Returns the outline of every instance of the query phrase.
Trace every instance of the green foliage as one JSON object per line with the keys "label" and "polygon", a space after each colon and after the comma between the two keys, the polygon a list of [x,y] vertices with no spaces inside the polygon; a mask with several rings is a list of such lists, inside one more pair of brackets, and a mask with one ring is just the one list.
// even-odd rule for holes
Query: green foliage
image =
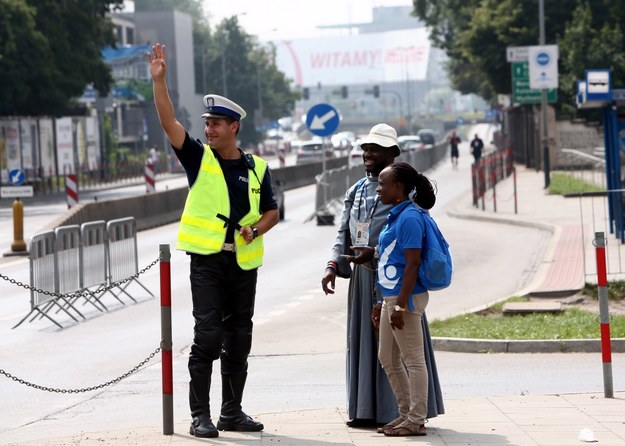
{"label": "green foliage", "polygon": [[559,172],[554,172],[551,176],[549,189],[549,193],[555,195],[560,195],[590,192],[595,192],[604,191],[605,189],[595,185],[591,184],[567,174]]}
{"label": "green foliage", "polygon": [[260,141],[260,135],[255,128],[255,124],[258,120],[262,102],[262,118],[276,119],[290,113],[298,94],[290,90],[290,83],[276,65],[274,49],[260,46],[254,37],[248,34],[239,26],[237,17],[233,16],[220,22],[210,40],[205,55],[204,65],[210,76],[206,76],[206,93],[215,93],[224,95],[241,105],[246,111],[248,115],[242,123],[239,136],[244,146]]}
{"label": "green foliage", "polygon": [[[537,45],[539,40],[538,6],[536,1],[500,0],[413,0],[414,14],[430,27],[434,44],[445,50],[449,58],[448,66],[452,86],[465,94],[476,93],[488,99],[497,94],[511,94],[511,66],[506,61],[506,47]],[[545,1],[545,18],[546,44],[559,44],[560,59],[559,68],[559,109],[569,112],[574,109],[575,80],[583,78],[584,70],[590,68],[612,68],[614,79],[623,79],[625,72],[625,9],[619,3],[600,0],[560,0],[556,2]]]}
{"label": "green foliage", "polygon": [[[608,288],[607,286],[609,300],[621,300],[625,299],[625,281],[613,281],[608,283]],[[582,291],[584,295],[594,298],[596,301],[598,298],[598,287],[596,284],[592,284],[586,283]]]}
{"label": "green foliage", "polygon": [[[503,316],[502,314],[465,314],[445,320],[438,320],[430,322],[430,331],[432,336],[486,339],[541,340],[576,339],[600,339],[600,327],[596,314],[574,308],[570,308],[559,314],[545,314],[537,313],[522,315]],[[616,338],[625,337],[625,316],[613,316],[611,320],[611,335]]]}
{"label": "green foliage", "polygon": [[239,25],[237,16],[232,16],[211,27],[207,18],[202,9],[202,2],[198,0],[135,0],[136,11],[175,9],[191,14],[193,22],[195,92],[202,95],[212,93],[226,96],[241,105],[248,113],[242,124],[239,136],[243,146],[259,142],[261,136],[256,130],[256,125],[268,120],[275,120],[290,113],[298,96],[297,92],[291,92],[290,81],[275,65],[275,49],[270,45],[262,46],[255,37],[245,32]]}
{"label": "green foliage", "polygon": [[123,0],[95,0],[69,1],[47,0],[1,0],[0,8],[0,115],[30,115],[34,116],[49,115],[57,116],[63,114],[71,105],[71,99],[80,96],[89,83],[105,95],[113,82],[110,71],[100,56],[101,48],[114,43],[111,21],[106,15],[110,10],[121,5]]}

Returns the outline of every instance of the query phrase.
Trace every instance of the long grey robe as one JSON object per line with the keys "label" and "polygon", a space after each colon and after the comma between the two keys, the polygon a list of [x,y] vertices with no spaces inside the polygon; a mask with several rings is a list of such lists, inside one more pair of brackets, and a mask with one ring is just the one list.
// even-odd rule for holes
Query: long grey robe
{"label": "long grey robe", "polygon": [[[380,299],[381,293],[374,293],[375,281],[375,265],[370,262],[363,265],[355,265],[351,274],[348,292],[347,349],[346,373],[347,385],[348,415],[350,419],[372,419],[379,423],[387,423],[398,416],[396,400],[385,373],[378,360],[378,350],[377,335],[374,331],[370,318],[373,305]],[[331,254],[331,260],[337,263],[338,267],[337,275],[344,277],[350,274],[350,264],[339,255],[348,251],[348,243],[355,246],[358,221],[370,220],[369,235],[369,246],[373,247],[378,244],[378,237],[392,206],[378,202],[376,191],[378,177],[368,177],[355,183],[346,193],[338,232]],[[428,419],[444,413],[442,395],[427,320],[424,313],[423,320],[425,356],[429,379],[428,404]],[[351,236],[348,242],[347,235]]]}

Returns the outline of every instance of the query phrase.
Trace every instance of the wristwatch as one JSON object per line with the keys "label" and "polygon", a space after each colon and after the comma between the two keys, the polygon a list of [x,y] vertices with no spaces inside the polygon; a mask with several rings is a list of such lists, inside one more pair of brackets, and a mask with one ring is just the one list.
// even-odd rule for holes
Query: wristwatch
{"label": "wristwatch", "polygon": [[258,229],[259,228],[253,227],[252,226],[253,239],[257,238],[259,236]]}
{"label": "wristwatch", "polygon": [[405,308],[398,305],[395,305],[393,309],[395,310],[393,311],[400,312],[405,312],[406,310]]}

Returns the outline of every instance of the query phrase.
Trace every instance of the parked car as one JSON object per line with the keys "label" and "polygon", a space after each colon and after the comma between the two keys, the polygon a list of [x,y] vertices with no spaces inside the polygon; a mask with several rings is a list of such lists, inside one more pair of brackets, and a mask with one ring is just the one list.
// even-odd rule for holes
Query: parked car
{"label": "parked car", "polygon": [[297,149],[296,158],[296,164],[302,164],[320,162],[323,160],[323,153],[325,152],[325,156],[326,160],[334,158],[333,148],[331,144],[326,144],[325,148],[322,152],[323,141],[311,140],[302,142]]}
{"label": "parked car", "polygon": [[417,132],[418,135],[421,139],[425,146],[425,150],[433,148],[436,143],[435,133],[434,130],[430,129],[422,129]]}
{"label": "parked car", "polygon": [[400,148],[402,152],[416,151],[420,151],[425,150],[425,146],[420,136],[416,135],[403,135],[398,137],[397,141]]}
{"label": "parked car", "polygon": [[348,150],[352,148],[354,141],[355,143],[356,138],[354,133],[350,131],[344,131],[332,135],[330,139],[335,150]]}
{"label": "parked car", "polygon": [[363,164],[363,150],[360,143],[360,140],[356,140],[353,144],[352,148],[349,153],[348,158],[348,165],[351,166]]}

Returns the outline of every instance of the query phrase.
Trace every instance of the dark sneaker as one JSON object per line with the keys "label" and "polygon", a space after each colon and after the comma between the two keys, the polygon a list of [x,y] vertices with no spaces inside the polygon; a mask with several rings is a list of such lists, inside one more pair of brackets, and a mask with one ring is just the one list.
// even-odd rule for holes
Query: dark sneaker
{"label": "dark sneaker", "polygon": [[193,418],[190,428],[190,434],[196,437],[203,438],[213,438],[218,437],[218,430],[212,422],[210,416],[206,415],[200,415]]}
{"label": "dark sneaker", "polygon": [[249,416],[244,413],[234,416],[220,416],[217,425],[217,430],[228,431],[255,432],[261,431],[265,428],[262,423],[255,421]]}

